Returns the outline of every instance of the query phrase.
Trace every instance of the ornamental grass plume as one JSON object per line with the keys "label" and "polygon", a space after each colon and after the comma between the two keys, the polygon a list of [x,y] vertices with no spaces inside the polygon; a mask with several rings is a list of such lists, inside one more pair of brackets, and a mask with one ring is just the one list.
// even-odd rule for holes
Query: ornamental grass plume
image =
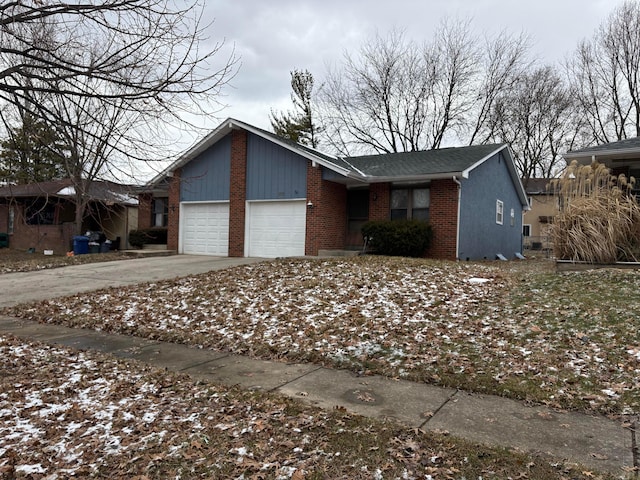
{"label": "ornamental grass plume", "polygon": [[632,176],[628,179],[623,175],[613,176],[608,168],[601,164],[581,165],[574,161],[567,168],[561,177],[551,182],[550,187],[557,199],[561,211],[554,219],[551,229],[551,238],[556,258],[575,261],[583,261],[591,263],[613,263],[617,261],[637,261],[640,257],[640,207],[631,192],[636,181]]}

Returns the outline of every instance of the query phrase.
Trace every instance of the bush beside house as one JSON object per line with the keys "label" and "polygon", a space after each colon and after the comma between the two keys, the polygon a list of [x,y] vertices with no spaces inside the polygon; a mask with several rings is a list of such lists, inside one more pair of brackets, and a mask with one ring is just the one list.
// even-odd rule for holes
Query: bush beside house
{"label": "bush beside house", "polygon": [[366,240],[366,244],[376,254],[395,256],[422,257],[431,244],[432,234],[432,228],[427,222],[415,220],[383,220],[381,221],[370,221],[363,225],[362,229],[362,233]]}
{"label": "bush beside house", "polygon": [[149,229],[132,230],[129,235],[129,243],[135,248],[143,248],[144,245],[163,245],[167,243],[167,228],[147,228]]}

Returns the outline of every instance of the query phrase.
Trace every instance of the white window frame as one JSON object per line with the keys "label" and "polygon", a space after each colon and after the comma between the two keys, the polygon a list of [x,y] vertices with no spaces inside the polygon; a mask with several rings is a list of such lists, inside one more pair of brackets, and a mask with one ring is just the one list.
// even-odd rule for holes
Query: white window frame
{"label": "white window frame", "polygon": [[504,205],[503,201],[499,200],[496,200],[496,223],[500,225],[503,225],[504,217]]}

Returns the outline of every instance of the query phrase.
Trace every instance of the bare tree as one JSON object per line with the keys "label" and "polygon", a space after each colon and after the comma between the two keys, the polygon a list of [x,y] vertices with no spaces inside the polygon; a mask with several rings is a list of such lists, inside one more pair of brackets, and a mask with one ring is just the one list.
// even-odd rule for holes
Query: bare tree
{"label": "bare tree", "polygon": [[[67,176],[71,179],[74,189],[75,217],[76,233],[82,233],[82,227],[87,211],[87,207],[92,199],[92,184],[97,180],[107,177],[117,177],[118,159],[123,159],[122,150],[132,149],[134,157],[141,155],[147,144],[151,150],[149,142],[134,136],[140,125],[146,123],[143,114],[129,108],[129,100],[125,98],[106,100],[102,98],[85,96],[72,103],[63,95],[49,95],[50,111],[56,115],[58,135],[63,139],[63,144],[69,146],[68,154],[64,158],[64,165]],[[142,149],[137,154],[134,149]]]}
{"label": "bare tree", "polygon": [[534,177],[551,177],[556,175],[566,166],[560,154],[571,149],[576,138],[580,131],[580,124],[576,112],[574,96],[562,79],[550,66],[544,66],[522,74],[517,78],[512,88],[502,93],[495,103],[489,117],[491,140],[509,143],[513,149],[516,166],[522,178],[526,179]]}
{"label": "bare tree", "polygon": [[567,65],[570,78],[573,83],[583,114],[589,125],[593,142],[604,143],[640,135],[640,3],[628,0],[618,6],[600,26],[592,39],[582,41]]}
{"label": "bare tree", "polygon": [[469,21],[457,21],[445,20],[431,42],[421,47],[405,39],[403,34],[395,31],[385,38],[378,35],[363,45],[356,57],[346,54],[343,68],[331,71],[321,91],[322,115],[327,140],[341,153],[366,152],[395,152],[438,148],[445,142],[454,138],[467,140],[471,143],[486,141],[491,137],[489,114],[499,95],[513,84],[514,80],[527,65],[528,41],[525,35],[516,37],[503,33],[494,39],[486,38],[484,43],[472,33]]}
{"label": "bare tree", "polygon": [[413,43],[406,42],[402,33],[394,31],[386,38],[377,35],[361,47],[358,57],[345,53],[343,69],[330,72],[321,90],[322,118],[327,142],[342,154],[359,151],[394,152],[421,148],[425,142],[425,119],[427,115],[426,99],[433,98],[433,82],[435,71],[426,69],[419,50]]}
{"label": "bare tree", "polygon": [[495,133],[492,129],[493,125],[490,118],[495,105],[499,98],[514,87],[518,79],[532,66],[528,58],[530,43],[528,36],[524,34],[516,36],[504,31],[495,37],[486,37],[484,43],[484,49],[481,61],[482,65],[477,83],[473,110],[471,115],[468,136],[468,144],[485,143],[491,140]]}
{"label": "bare tree", "polygon": [[[218,42],[207,49],[202,49],[206,37],[200,21],[201,7],[194,2],[181,7],[170,0],[101,0],[94,2],[10,1],[0,4],[0,102],[3,106],[12,105],[50,123],[60,122],[47,99],[50,94],[61,97],[78,106],[84,98],[96,98],[115,107],[141,113],[148,119],[164,119],[174,121],[186,118],[185,114],[200,113],[217,105],[217,94],[233,74],[236,61],[232,53],[219,64],[216,59],[224,44]],[[130,155],[129,151],[121,150],[122,154]]]}
{"label": "bare tree", "polygon": [[326,136],[340,152],[358,151],[395,152],[437,148],[451,129],[461,125],[468,106],[463,101],[465,94],[471,91],[470,82],[477,64],[477,53],[473,39],[469,35],[466,23],[452,23],[444,22],[434,43],[421,47],[405,39],[402,33],[394,31],[386,38],[377,35],[362,47],[357,58],[346,53],[343,69],[330,72],[321,92],[321,100],[324,106],[323,117]]}
{"label": "bare tree", "polygon": [[63,153],[66,175],[73,180],[76,208],[76,228],[79,234],[89,199],[90,185],[96,180],[114,177],[127,161],[160,159],[168,157],[165,133],[169,124],[174,129],[185,126],[192,115],[212,113],[219,108],[218,94],[234,73],[236,61],[232,53],[220,63],[216,62],[222,43],[203,49],[206,38],[200,20],[201,6],[196,2],[182,4],[168,0],[101,0],[96,2],[10,1],[0,5],[0,114],[8,124],[12,119],[11,107],[22,115],[28,114],[53,126],[70,150]]}

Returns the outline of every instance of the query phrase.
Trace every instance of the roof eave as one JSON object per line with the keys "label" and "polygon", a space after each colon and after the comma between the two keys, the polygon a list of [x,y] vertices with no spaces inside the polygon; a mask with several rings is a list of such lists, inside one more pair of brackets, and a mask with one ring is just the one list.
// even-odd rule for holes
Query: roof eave
{"label": "roof eave", "polygon": [[231,128],[233,128],[231,124],[234,123],[239,127],[263,138],[284,148],[310,160],[315,163],[334,171],[342,175],[347,176],[352,172],[348,169],[339,166],[328,161],[323,158],[308,151],[297,148],[290,143],[268,136],[264,135],[264,132],[246,123],[235,120],[231,120],[230,123]]}
{"label": "roof eave", "polygon": [[238,129],[242,129],[252,133],[310,160],[314,163],[330,169],[341,175],[347,176],[351,173],[350,170],[332,163],[319,156],[315,155],[308,151],[299,149],[291,144],[266,135],[260,130],[250,125],[232,118],[229,118],[223,122],[214,130],[189,149],[174,162],[153,178],[147,185],[152,186],[160,181],[172,172],[188,163],[227,135],[231,130]]}
{"label": "roof eave", "polygon": [[431,174],[394,176],[367,176],[359,177],[368,183],[383,183],[390,182],[388,183],[401,182],[416,182],[433,180],[446,179],[464,176],[462,171],[457,172],[443,172]]}
{"label": "roof eave", "polygon": [[464,170],[463,178],[468,178],[469,173],[483,163],[492,157],[504,150],[508,153],[508,160],[507,167],[515,187],[522,206],[525,211],[529,208],[528,203],[528,198],[525,190],[522,184],[520,177],[517,173],[513,159],[514,157],[508,144],[505,143],[499,146],[493,151]]}
{"label": "roof eave", "polygon": [[508,144],[503,144],[498,146],[495,150],[481,158],[481,159],[477,161],[463,171],[463,178],[468,178],[470,172],[498,153],[506,148],[508,149]]}
{"label": "roof eave", "polygon": [[573,152],[568,152],[562,155],[566,160],[576,160],[584,158],[590,160],[594,158],[608,156],[616,156],[633,155],[635,154],[640,155],[640,148],[635,147],[635,148],[616,149],[596,150],[588,150]]}

